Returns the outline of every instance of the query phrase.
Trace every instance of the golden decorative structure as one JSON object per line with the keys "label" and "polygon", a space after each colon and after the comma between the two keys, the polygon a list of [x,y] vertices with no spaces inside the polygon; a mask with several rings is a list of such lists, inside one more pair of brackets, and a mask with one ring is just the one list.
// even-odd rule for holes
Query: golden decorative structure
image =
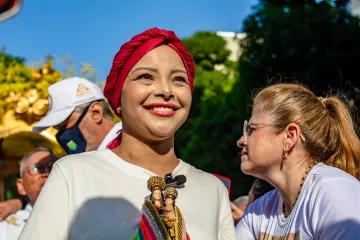
{"label": "golden decorative structure", "polygon": [[[5,113],[1,115],[0,128],[0,201],[4,200],[5,192],[4,179],[11,175],[18,173],[19,169],[19,165],[18,161],[27,153],[38,147],[46,147],[52,149],[55,154],[60,157],[66,154],[57,142],[55,137],[57,130],[50,128],[44,131],[39,134],[32,132],[32,126],[47,114],[48,108],[47,94],[41,93],[40,89],[34,87],[23,92],[10,92],[5,99],[0,99],[0,101],[4,101],[5,105]],[[40,83],[33,86],[41,85],[46,87],[60,79],[60,73],[53,69],[51,61],[51,57],[48,57],[44,67],[33,71],[32,75],[35,83]]]}

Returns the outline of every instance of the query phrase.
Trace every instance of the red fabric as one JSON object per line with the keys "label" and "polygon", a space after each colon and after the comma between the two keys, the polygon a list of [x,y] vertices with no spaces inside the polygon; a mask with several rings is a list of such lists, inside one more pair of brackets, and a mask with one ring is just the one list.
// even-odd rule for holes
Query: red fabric
{"label": "red fabric", "polygon": [[132,68],[146,53],[159,46],[164,45],[168,45],[178,53],[182,60],[187,70],[190,87],[192,90],[195,73],[195,66],[192,58],[183,44],[173,31],[169,31],[156,28],[151,28],[142,33],[135,36],[128,42],[122,45],[120,49],[115,56],[113,62],[109,75],[107,77],[104,90],[104,94],[115,113],[120,117],[116,109],[120,106],[120,99],[122,87],[129,72]]}

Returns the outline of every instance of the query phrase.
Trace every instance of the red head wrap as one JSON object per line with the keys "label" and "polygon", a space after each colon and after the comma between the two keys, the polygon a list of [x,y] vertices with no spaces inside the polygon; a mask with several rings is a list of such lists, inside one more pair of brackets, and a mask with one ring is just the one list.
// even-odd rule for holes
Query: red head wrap
{"label": "red head wrap", "polygon": [[135,36],[129,41],[122,45],[120,49],[115,56],[113,62],[109,75],[107,76],[106,83],[104,90],[104,94],[115,113],[120,117],[120,116],[116,109],[120,106],[120,97],[122,88],[129,72],[136,63],[147,53],[157,47],[163,45],[167,45],[176,51],[181,58],[187,71],[190,88],[193,89],[193,84],[195,73],[195,66],[192,58],[186,48],[175,34],[173,31],[169,31],[156,28],[152,28],[142,33]]}
{"label": "red head wrap", "polygon": [[[120,49],[114,57],[112,66],[109,74],[107,77],[104,90],[104,94],[107,99],[109,104],[116,114],[120,117],[120,115],[117,109],[120,105],[120,99],[122,88],[129,72],[138,61],[147,53],[157,47],[163,45],[167,45],[177,52],[179,56],[180,56],[187,71],[190,88],[193,89],[194,78],[195,74],[195,66],[192,58],[186,48],[175,34],[173,31],[169,31],[156,28],[151,28],[142,33],[135,36],[129,41],[122,45]],[[121,134],[106,147],[112,149],[118,146],[121,141]]]}

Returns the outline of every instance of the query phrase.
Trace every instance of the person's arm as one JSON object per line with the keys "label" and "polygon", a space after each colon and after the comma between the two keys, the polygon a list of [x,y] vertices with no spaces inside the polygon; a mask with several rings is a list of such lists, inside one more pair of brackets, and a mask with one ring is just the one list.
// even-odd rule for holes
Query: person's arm
{"label": "person's arm", "polygon": [[6,220],[6,219],[9,215],[13,214],[22,209],[23,209],[22,202],[22,200],[20,199],[13,199],[1,202],[0,203],[0,222]]}
{"label": "person's arm", "polygon": [[240,221],[244,214],[244,211],[238,207],[232,202],[230,202],[231,209],[232,213],[233,220],[234,222],[235,227],[239,221]]}
{"label": "person's arm", "polygon": [[355,180],[351,180],[340,178],[332,178],[321,183],[317,189],[317,192],[312,199],[312,209],[310,209],[311,217],[310,222],[314,234],[314,238],[321,240],[332,239],[351,240],[360,238],[360,183]]}
{"label": "person's arm", "polygon": [[235,233],[234,223],[233,219],[230,206],[230,202],[228,193],[227,189],[223,186],[220,186],[223,188],[220,194],[221,194],[220,198],[219,215],[219,220],[220,226],[219,224],[218,239],[221,240],[236,240]]}
{"label": "person's arm", "polygon": [[50,175],[45,184],[37,200],[30,216],[18,240],[46,240],[50,239],[63,240],[68,239],[68,225],[69,227],[68,218],[68,186],[65,178],[59,166],[55,163]]}

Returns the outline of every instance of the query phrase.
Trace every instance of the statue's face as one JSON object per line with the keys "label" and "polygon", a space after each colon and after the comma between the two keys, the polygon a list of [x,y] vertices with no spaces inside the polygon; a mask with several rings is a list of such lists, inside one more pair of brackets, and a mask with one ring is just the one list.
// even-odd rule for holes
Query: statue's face
{"label": "statue's face", "polygon": [[166,198],[165,200],[165,204],[166,206],[173,205],[174,202],[172,198]]}
{"label": "statue's face", "polygon": [[152,199],[155,200],[161,200],[162,196],[161,191],[158,189],[157,189],[153,191],[152,195]]}

